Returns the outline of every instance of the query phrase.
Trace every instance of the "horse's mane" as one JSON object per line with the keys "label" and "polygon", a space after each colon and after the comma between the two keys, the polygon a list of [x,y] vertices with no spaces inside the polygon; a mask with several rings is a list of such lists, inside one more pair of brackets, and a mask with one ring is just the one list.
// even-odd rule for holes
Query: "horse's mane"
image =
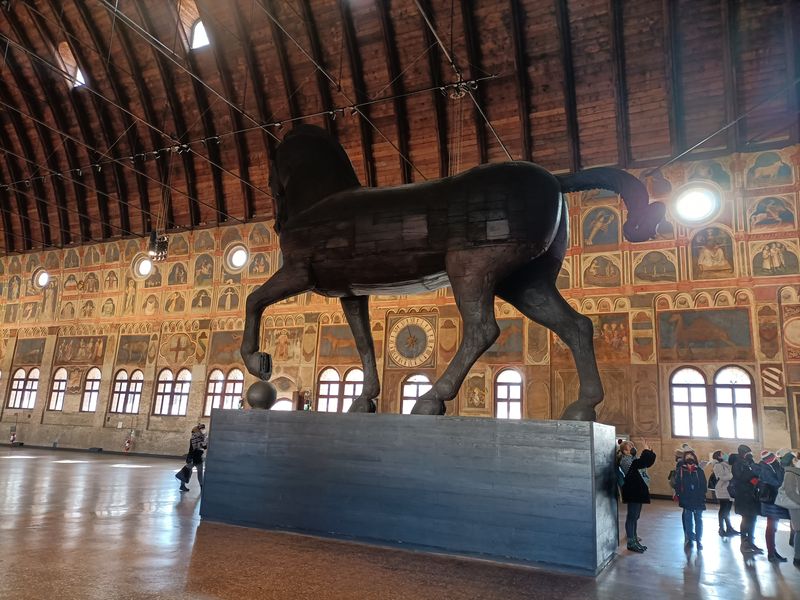
{"label": "horse's mane", "polygon": [[361,186],[348,156],[338,140],[325,130],[313,125],[303,124],[295,127],[285,135],[283,140],[277,149],[275,157],[276,168],[289,175],[283,193],[277,197],[278,211],[276,226],[280,228],[291,216],[299,213],[328,196],[344,190]]}

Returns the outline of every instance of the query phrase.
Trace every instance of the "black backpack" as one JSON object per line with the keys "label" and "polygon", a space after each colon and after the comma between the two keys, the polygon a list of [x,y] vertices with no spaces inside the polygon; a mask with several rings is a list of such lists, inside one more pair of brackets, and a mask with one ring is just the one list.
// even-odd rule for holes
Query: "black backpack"
{"label": "black backpack", "polygon": [[707,486],[709,490],[714,490],[719,481],[716,475],[717,474],[713,472],[709,475],[708,479]]}

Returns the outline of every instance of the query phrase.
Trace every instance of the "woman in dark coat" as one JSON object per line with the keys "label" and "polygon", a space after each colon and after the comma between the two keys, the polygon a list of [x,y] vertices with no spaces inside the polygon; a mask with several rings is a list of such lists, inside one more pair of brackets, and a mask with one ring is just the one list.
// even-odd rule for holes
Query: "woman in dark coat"
{"label": "woman in dark coat", "polygon": [[775,539],[779,519],[791,519],[788,510],[774,504],[778,491],[784,481],[784,468],[773,452],[764,449],[761,454],[761,461],[758,466],[759,486],[759,498],[761,505],[761,514],[767,518],[765,537],[769,562],[785,562],[788,560],[777,552]]}
{"label": "woman in dark coat", "polygon": [[640,457],[636,458],[636,450],[631,442],[622,443],[621,452],[620,467],[624,474],[624,483],[621,489],[623,503],[627,504],[627,514],[625,526],[627,539],[627,548],[632,551],[641,553],[647,549],[639,541],[637,527],[643,504],[651,503],[648,484],[643,476],[642,471],[652,466],[657,456],[647,444]]}
{"label": "woman in dark coat", "polygon": [[740,445],[736,455],[731,455],[729,461],[732,465],[734,496],[734,511],[742,517],[741,528],[741,542],[740,551],[744,554],[763,553],[763,550],[754,545],[754,531],[757,517],[760,512],[760,504],[757,491],[758,476],[751,449],[745,445]]}
{"label": "woman in dark coat", "polygon": [[698,550],[702,549],[701,541],[703,530],[702,514],[706,508],[705,501],[707,490],[707,483],[705,475],[699,464],[695,451],[690,450],[685,452],[682,459],[676,468],[675,485],[675,493],[679,501],[679,505],[683,510],[682,519],[686,545],[690,546],[695,541]]}

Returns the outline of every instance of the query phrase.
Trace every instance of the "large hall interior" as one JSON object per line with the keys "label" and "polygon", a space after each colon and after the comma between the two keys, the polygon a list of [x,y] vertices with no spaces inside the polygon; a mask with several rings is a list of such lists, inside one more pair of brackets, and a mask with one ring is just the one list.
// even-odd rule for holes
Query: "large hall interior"
{"label": "large hall interior", "polygon": [[[718,494],[708,491],[702,549],[686,543],[671,473],[690,448],[706,488],[718,451],[735,456],[746,445],[755,463],[797,469],[800,452],[800,2],[788,0],[2,0],[0,12],[0,598],[724,598],[800,598],[800,566],[789,516],[756,518],[754,541],[759,545],[776,529],[768,555],[740,553],[739,540],[717,534]],[[500,432],[511,422],[598,421],[616,438],[655,452],[640,524],[647,553],[626,547],[626,502],[614,500],[613,553],[590,575],[552,564],[354,539],[235,527],[200,513],[207,494],[228,494],[228,511],[250,501],[214,473],[214,448],[228,448],[214,421],[260,409],[255,390],[270,392],[268,422],[306,424],[296,464],[314,463],[313,437],[331,449],[337,429],[310,427],[325,412],[350,444],[349,409],[404,417],[398,435],[421,435],[413,423],[464,423]],[[553,514],[568,511],[573,462],[616,471],[617,466],[560,445],[561,432],[537,447],[535,489],[550,492]],[[579,183],[597,168],[620,170],[639,181],[633,189],[666,212],[646,235],[630,226],[642,208],[613,187]],[[541,227],[554,218],[535,252],[548,266],[502,270],[510,251],[478,260],[475,248],[506,249],[521,229]],[[207,449],[208,482],[202,492],[195,474],[182,492],[175,477],[198,435]],[[341,145],[339,170],[325,153],[291,154],[303,136]],[[523,188],[531,206],[507,217],[513,191]],[[553,281],[521,292],[519,280],[546,272]],[[365,200],[351,220],[337,198]],[[451,507],[447,518],[466,529],[477,525]],[[544,178],[541,187],[514,181],[520,171]],[[556,181],[555,208],[536,204]],[[477,316],[478,296],[465,296],[473,284],[490,313]],[[538,312],[545,296],[561,317]],[[480,520],[504,509],[485,502]],[[237,463],[250,468],[259,458],[242,454]],[[327,210],[305,229],[292,226]],[[602,488],[616,498],[617,478]],[[570,337],[580,323],[588,337]]]}

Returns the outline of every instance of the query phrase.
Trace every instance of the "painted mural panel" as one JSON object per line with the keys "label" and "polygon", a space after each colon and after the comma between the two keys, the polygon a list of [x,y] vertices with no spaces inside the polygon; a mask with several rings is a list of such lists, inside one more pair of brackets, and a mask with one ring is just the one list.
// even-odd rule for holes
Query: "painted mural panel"
{"label": "painted mural panel", "polygon": [[745,308],[730,308],[732,309],[669,311],[658,314],[658,354],[660,360],[673,362],[678,361],[725,361],[754,360],[753,343],[751,331],[749,310]]}
{"label": "painted mural panel", "polygon": [[302,349],[303,327],[277,327],[275,328],[267,328],[264,332],[262,345],[272,357],[274,363],[289,363],[300,362],[302,355]]}
{"label": "painted mural panel", "polygon": [[749,216],[749,227],[752,232],[757,232],[779,230],[794,229],[795,225],[795,215],[792,203],[788,198],[771,196],[760,199],[754,206]]}
{"label": "painted mural panel", "polygon": [[775,152],[765,152],[756,159],[752,167],[747,170],[747,188],[759,188],[793,183],[793,174],[791,166],[782,160],[779,154]]}
{"label": "painted mural panel", "polygon": [[78,336],[58,338],[54,358],[55,364],[64,365],[92,365],[97,366],[102,364],[105,352],[106,336]]}
{"label": "painted mural panel", "polygon": [[186,303],[185,294],[182,292],[175,291],[167,294],[164,303],[164,312],[170,314],[181,313],[185,311],[186,307]]}
{"label": "painted mural panel", "polygon": [[500,332],[498,337],[492,346],[484,353],[480,359],[483,362],[490,364],[501,364],[519,362],[523,362],[523,319],[519,318],[512,319],[498,319],[497,322],[500,328]]}
{"label": "painted mural panel", "polygon": [[619,218],[617,213],[613,209],[606,207],[598,207],[587,212],[583,222],[582,230],[584,247],[610,246],[619,244]]}
{"label": "painted mural panel", "polygon": [[120,335],[117,357],[117,364],[126,365],[133,365],[144,366],[148,361],[148,357],[150,353],[151,339],[151,335]]}
{"label": "painted mural panel", "polygon": [[319,357],[320,364],[345,364],[360,363],[360,358],[358,354],[352,334],[348,325],[322,325],[320,330]]}
{"label": "painted mural panel", "polygon": [[252,257],[248,272],[249,276],[252,277],[266,276],[269,272],[269,262],[266,256],[262,253],[258,253]]}
{"label": "painted mural panel", "polygon": [[461,393],[461,411],[466,414],[482,414],[487,412],[487,403],[486,374],[482,371],[477,372],[471,372],[465,380]]}
{"label": "painted mural panel", "polygon": [[[630,334],[627,313],[609,313],[611,314],[587,315],[592,321],[594,330],[594,342],[595,354],[598,362],[607,363],[625,362],[629,361],[629,344]],[[572,354],[567,345],[553,332],[552,361],[557,364],[573,364]]]}
{"label": "painted mural panel", "polygon": [[595,256],[597,257],[585,259],[587,265],[584,271],[583,276],[584,285],[588,287],[617,287],[621,285],[621,270],[613,260],[604,256]]}
{"label": "painted mural panel", "polygon": [[798,258],[795,245],[785,241],[773,241],[766,243],[759,243],[751,245],[752,265],[752,272],[754,276],[763,277],[799,274],[800,270],[798,266]]}
{"label": "painted mural panel", "polygon": [[170,269],[168,277],[168,285],[183,285],[187,283],[188,279],[187,269],[183,263],[176,263]]}
{"label": "painted mural panel", "polygon": [[203,254],[195,259],[194,276],[194,283],[198,286],[206,286],[212,283],[214,272],[214,260],[209,254]]}
{"label": "painted mural panel", "polygon": [[709,227],[703,229],[695,235],[691,242],[692,270],[694,279],[717,279],[735,276],[734,267],[733,242],[731,237],[724,229],[717,227]]}
{"label": "painted mural panel", "polygon": [[185,236],[181,235],[176,235],[171,237],[169,244],[169,250],[170,254],[175,255],[184,255],[188,254],[189,250],[188,244]]}
{"label": "painted mural panel", "polygon": [[651,251],[644,254],[634,268],[634,283],[641,284],[645,284],[677,281],[677,273],[674,255],[669,258],[665,252],[657,251]]}
{"label": "painted mural panel", "polygon": [[724,190],[731,190],[731,176],[719,162],[712,160],[701,161],[692,165],[689,170],[689,180],[703,180],[712,181],[719,185]]}
{"label": "painted mural panel", "polygon": [[17,366],[35,366],[41,364],[44,352],[46,338],[22,338],[17,340],[13,361],[13,364]]}
{"label": "painted mural panel", "polygon": [[243,331],[218,331],[212,333],[210,348],[209,364],[226,365],[237,365],[242,363],[242,359],[240,353]]}

